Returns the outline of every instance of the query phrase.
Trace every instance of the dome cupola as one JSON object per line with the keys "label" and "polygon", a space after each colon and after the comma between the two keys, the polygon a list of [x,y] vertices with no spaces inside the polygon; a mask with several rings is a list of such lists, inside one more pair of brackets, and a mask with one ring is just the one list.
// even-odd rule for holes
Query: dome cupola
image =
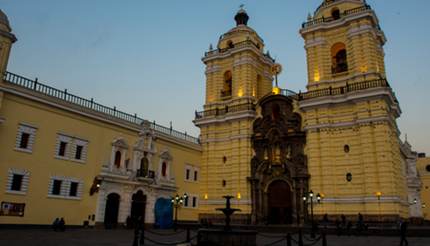
{"label": "dome cupola", "polygon": [[245,10],[243,8],[243,4],[242,6],[241,4],[240,9],[237,13],[234,18],[237,26],[242,25],[247,25],[247,23],[249,19],[249,17]]}

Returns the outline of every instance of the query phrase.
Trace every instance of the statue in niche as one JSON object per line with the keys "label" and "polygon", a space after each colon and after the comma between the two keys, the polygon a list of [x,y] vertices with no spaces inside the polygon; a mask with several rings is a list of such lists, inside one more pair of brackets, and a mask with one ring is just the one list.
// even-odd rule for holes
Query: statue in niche
{"label": "statue in niche", "polygon": [[286,152],[287,152],[286,157],[287,160],[290,160],[292,156],[292,155],[291,151],[292,153],[291,146],[292,145],[288,144]]}

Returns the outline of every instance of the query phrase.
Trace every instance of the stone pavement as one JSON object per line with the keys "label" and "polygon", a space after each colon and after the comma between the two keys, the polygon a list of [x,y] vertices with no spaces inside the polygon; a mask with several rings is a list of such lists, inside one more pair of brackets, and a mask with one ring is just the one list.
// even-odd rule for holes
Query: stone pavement
{"label": "stone pavement", "polygon": [[[46,229],[16,229],[12,230],[0,229],[0,246],[92,246],[132,246],[133,236],[133,231],[120,229],[116,230],[82,229],[71,229],[64,232],[56,232]],[[340,237],[331,235],[327,237],[328,246],[395,246],[399,245],[400,239],[396,237],[363,236],[359,237],[353,236],[342,236]],[[185,239],[185,232],[180,233],[173,236],[163,236],[163,234],[174,233],[170,230],[156,230],[155,233],[161,233],[161,235],[147,234],[145,235],[158,241],[170,242],[175,241],[181,241]],[[410,246],[430,246],[430,237],[425,238],[413,237],[409,237],[408,240]],[[276,236],[282,236],[282,234],[272,234],[264,233],[264,235],[269,235],[275,238],[269,238],[257,236],[257,244],[263,246],[277,240]],[[273,245],[286,246],[286,240]],[[149,242],[144,245],[157,245]],[[322,245],[320,241],[314,245]],[[191,236],[196,234],[192,231]]]}

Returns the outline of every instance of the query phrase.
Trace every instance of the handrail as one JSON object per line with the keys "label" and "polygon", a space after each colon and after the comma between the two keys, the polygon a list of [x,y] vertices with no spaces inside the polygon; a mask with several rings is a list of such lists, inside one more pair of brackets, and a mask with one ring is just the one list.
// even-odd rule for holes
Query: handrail
{"label": "handrail", "polygon": [[[305,22],[302,24],[302,28],[306,28],[312,26],[323,23],[325,23],[333,21],[338,20],[338,19],[333,18],[332,16],[328,17],[324,17],[323,15],[323,17],[311,20],[312,21]],[[371,9],[370,5],[366,5],[359,7],[347,10],[346,10],[342,13],[340,15],[339,19],[341,19],[343,17],[359,13],[369,10],[371,10]]]}
{"label": "handrail", "polygon": [[347,83],[346,86],[333,88],[331,87],[323,89],[311,91],[309,91],[305,93],[299,93],[297,97],[299,101],[304,100],[320,97],[345,94],[349,92],[362,90],[381,87],[391,87],[386,79],[374,79],[376,80],[372,80],[354,83]]}
{"label": "handrail", "polygon": [[215,116],[220,116],[225,115],[229,113],[245,111],[255,111],[255,104],[251,102],[248,103],[247,103],[231,106],[226,106],[219,108],[197,112],[196,110],[195,115],[195,119],[200,119],[204,117]]}
{"label": "handrail", "polygon": [[[56,98],[75,105],[108,115],[108,116],[123,120],[133,124],[141,125],[145,120],[137,116],[137,114],[132,115],[116,109],[116,107],[111,108],[95,102],[93,98],[90,100],[68,93],[67,89],[63,91],[39,82],[37,78],[33,80],[24,77],[10,72],[6,72],[3,76],[3,80],[10,83],[45,95]],[[194,143],[199,145],[199,139],[182,132],[157,124],[153,121],[149,126],[156,131],[176,138]]]}
{"label": "handrail", "polygon": [[[260,49],[259,45],[255,44],[253,41],[249,40],[245,40],[237,43],[235,43],[233,47],[229,47],[221,49],[220,48],[207,51],[206,53],[205,51],[205,57],[209,57],[214,55],[224,53],[230,50],[241,48],[249,46],[253,47],[259,50],[261,50]],[[270,59],[271,61],[275,61],[274,60],[270,55],[269,53],[264,53],[263,56]]]}

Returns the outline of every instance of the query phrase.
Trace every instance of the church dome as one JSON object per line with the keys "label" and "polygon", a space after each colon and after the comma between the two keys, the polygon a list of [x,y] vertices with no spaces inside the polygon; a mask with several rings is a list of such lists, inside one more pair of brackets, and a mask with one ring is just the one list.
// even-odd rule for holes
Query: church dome
{"label": "church dome", "polygon": [[11,30],[8,18],[6,14],[0,9],[0,27],[2,29],[1,27],[5,26],[7,30],[3,30],[6,31],[10,32]]}

